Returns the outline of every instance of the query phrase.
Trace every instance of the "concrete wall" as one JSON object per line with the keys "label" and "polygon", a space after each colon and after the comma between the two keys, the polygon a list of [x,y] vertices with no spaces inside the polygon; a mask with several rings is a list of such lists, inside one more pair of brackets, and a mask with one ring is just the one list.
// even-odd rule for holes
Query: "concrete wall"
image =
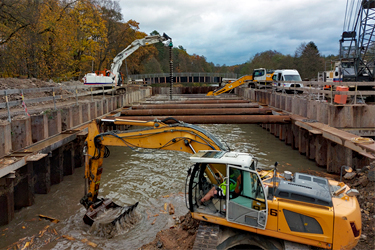
{"label": "concrete wall", "polygon": [[[0,126],[0,157],[4,157],[12,151],[16,151],[52,136],[73,128],[121,107],[126,104],[131,104],[142,100],[150,96],[152,92],[151,88],[139,88],[135,89],[129,88],[126,93],[116,96],[107,96],[107,98],[100,100],[82,103],[78,105],[60,108],[56,110],[49,110],[41,114],[33,116],[24,116],[18,117],[10,123],[6,121],[1,121]],[[64,176],[73,174],[75,168],[83,166],[84,162],[82,151],[85,139],[85,136],[78,136],[75,140],[61,146],[44,155],[34,161],[25,161],[25,165],[19,167],[14,174],[6,175],[0,179],[0,225],[4,225],[10,222],[14,216],[14,210],[27,206],[31,206],[34,202],[34,194],[45,194],[49,192],[52,185],[60,183],[64,178]]]}

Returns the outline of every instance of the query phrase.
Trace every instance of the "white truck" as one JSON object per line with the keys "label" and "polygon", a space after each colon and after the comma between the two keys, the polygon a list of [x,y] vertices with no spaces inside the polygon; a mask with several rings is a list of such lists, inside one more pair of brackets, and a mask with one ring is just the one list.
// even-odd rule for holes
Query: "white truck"
{"label": "white truck", "polygon": [[118,54],[116,56],[113,60],[113,62],[111,65],[111,69],[95,73],[88,73],[81,79],[85,85],[100,85],[104,84],[109,85],[113,85],[122,86],[122,81],[121,74],[119,71],[123,61],[135,51],[139,48],[144,46],[169,40],[173,40],[169,36],[164,33],[163,32],[163,36],[158,35],[148,36],[142,39],[138,39],[134,41],[126,48]]}
{"label": "white truck", "polygon": [[293,93],[297,92],[298,93],[302,93],[303,91],[303,83],[301,83],[302,80],[298,71],[294,69],[282,69],[278,70],[274,70],[272,78],[274,80],[273,85],[279,91],[283,91],[283,90],[288,93],[292,92]]}

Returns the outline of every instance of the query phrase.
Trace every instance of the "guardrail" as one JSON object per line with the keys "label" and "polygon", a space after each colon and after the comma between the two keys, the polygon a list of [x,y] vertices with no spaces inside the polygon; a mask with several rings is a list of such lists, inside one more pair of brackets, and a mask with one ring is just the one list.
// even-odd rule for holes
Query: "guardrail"
{"label": "guardrail", "polygon": [[[283,86],[283,82],[274,82],[270,82],[265,85],[256,84],[256,88],[272,88],[273,91],[280,91],[283,93],[291,92],[295,94],[302,92],[308,95],[310,99],[314,97],[323,98],[329,98],[332,104],[335,96],[336,95],[341,95],[354,96],[354,104],[356,104],[359,96],[362,100],[364,96],[375,96],[375,82],[327,82],[305,81],[293,81],[294,86],[288,87]],[[343,91],[336,90],[336,86],[345,86],[353,90]],[[303,87],[297,87],[296,84],[303,84]],[[323,89],[324,86],[329,86],[328,89]],[[280,83],[280,86],[276,86],[277,83]]]}
{"label": "guardrail", "polygon": [[[10,108],[17,106],[22,106],[25,110],[26,114],[27,112],[26,105],[48,101],[54,101],[54,109],[56,109],[56,101],[61,99],[65,99],[76,98],[76,103],[78,106],[78,97],[91,95],[91,100],[93,100],[93,94],[103,94],[103,98],[106,93],[112,93],[113,96],[117,87],[114,85],[97,85],[93,86],[85,85],[76,85],[74,86],[45,87],[40,88],[22,89],[12,89],[0,90],[0,96],[6,97],[0,99],[0,109],[4,109],[7,108],[8,116],[8,120],[11,121]],[[26,94],[35,93],[42,93],[46,93],[51,95],[49,96],[33,98],[25,98]],[[20,95],[19,99],[14,101],[9,100],[11,96],[14,97],[14,95]],[[63,90],[65,90],[73,94],[62,94]],[[105,89],[109,87],[112,89]],[[99,88],[102,90],[95,90]]]}
{"label": "guardrail", "polygon": [[[240,75],[235,73],[217,73],[197,72],[174,72],[172,77],[217,77],[234,78],[236,79],[240,77]],[[168,77],[170,77],[170,73],[154,73],[152,74],[143,74],[129,75],[129,76],[132,80],[148,78]]]}

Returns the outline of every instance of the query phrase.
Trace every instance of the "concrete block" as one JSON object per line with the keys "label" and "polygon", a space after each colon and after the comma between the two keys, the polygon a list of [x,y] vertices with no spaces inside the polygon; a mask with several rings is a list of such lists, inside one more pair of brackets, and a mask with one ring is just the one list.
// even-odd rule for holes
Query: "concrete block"
{"label": "concrete block", "polygon": [[103,114],[103,105],[102,100],[98,100],[100,101],[96,101],[97,113],[97,117],[102,116]]}
{"label": "concrete block", "polygon": [[304,99],[300,99],[299,102],[299,115],[303,117],[307,117],[307,116],[308,100]]}
{"label": "concrete block", "polygon": [[328,124],[328,103],[318,103],[317,106],[317,120],[322,123],[327,124]]}
{"label": "concrete block", "polygon": [[269,106],[271,106],[276,108],[276,94],[272,94],[271,93],[270,98]]}
{"label": "concrete block", "polygon": [[280,99],[280,109],[285,110],[286,110],[286,97],[283,95],[279,95]]}
{"label": "concrete block", "polygon": [[108,109],[109,111],[108,106],[108,99],[104,99],[102,100],[103,108],[103,115],[108,113],[109,112]]}
{"label": "concrete block", "polygon": [[318,102],[313,100],[310,100],[307,105],[308,105],[307,112],[307,118],[317,120],[317,106]]}
{"label": "concrete block", "polygon": [[114,110],[119,108],[119,97],[118,96],[114,96],[113,99],[113,108]]}
{"label": "concrete block", "polygon": [[113,106],[112,97],[110,97],[105,100],[107,100],[108,110],[107,108],[107,113],[112,111],[113,110]]}
{"label": "concrete block", "polygon": [[60,110],[52,110],[48,112],[47,111],[48,125],[48,135],[51,136],[61,133],[62,129],[61,114]]}
{"label": "concrete block", "polygon": [[97,116],[97,109],[96,102],[91,102],[90,105],[90,120],[92,120],[96,118]]}
{"label": "concrete block", "polygon": [[61,109],[61,130],[63,131],[71,129],[73,126],[73,114],[72,107],[65,107]]}
{"label": "concrete block", "polygon": [[79,106],[81,106],[82,112],[82,121],[83,123],[89,121],[90,119],[90,110],[89,103],[83,103]]}
{"label": "concrete block", "polygon": [[280,108],[281,110],[281,95],[279,94],[275,94],[276,98],[275,108],[276,106],[276,108]]}
{"label": "concrete block", "polygon": [[80,106],[78,105],[76,105],[72,107],[73,126],[74,127],[79,125],[82,124],[82,110]]}
{"label": "concrete block", "polygon": [[356,127],[364,127],[362,128],[369,127],[374,127],[375,121],[375,105],[364,105],[360,106],[353,106],[353,126]]}
{"label": "concrete block", "polygon": [[12,148],[15,152],[16,151],[32,144],[31,123],[31,118],[28,116],[21,116],[17,118],[13,118],[12,122],[11,123],[11,128]]}
{"label": "concrete block", "polygon": [[0,121],[0,157],[2,157],[8,154],[9,154],[12,149],[12,145],[11,128],[11,124],[7,121]]}
{"label": "concrete block", "polygon": [[32,143],[34,143],[44,139],[48,138],[48,121],[47,114],[45,113],[37,115],[32,115],[31,118],[32,141]]}
{"label": "concrete block", "polygon": [[292,99],[293,101],[292,97],[288,96],[284,96],[285,98],[285,110],[288,112],[292,112],[292,106],[293,104]]}
{"label": "concrete block", "polygon": [[52,154],[50,158],[50,175],[51,185],[54,185],[59,183],[63,181],[64,171],[63,163],[64,157],[62,146],[52,151]]}
{"label": "concrete block", "polygon": [[292,103],[291,112],[294,114],[300,114],[300,99],[298,98],[293,97],[292,99]]}

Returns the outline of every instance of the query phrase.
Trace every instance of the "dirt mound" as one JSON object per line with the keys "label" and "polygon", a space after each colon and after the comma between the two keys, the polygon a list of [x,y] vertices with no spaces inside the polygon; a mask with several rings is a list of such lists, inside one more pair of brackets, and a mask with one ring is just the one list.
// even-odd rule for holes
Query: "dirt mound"
{"label": "dirt mound", "polygon": [[194,244],[196,233],[199,225],[199,221],[192,218],[189,211],[185,216],[181,216],[176,222],[176,225],[168,229],[163,230],[157,233],[156,238],[151,242],[147,244],[142,246],[139,250],[144,250],[161,249],[168,250],[183,249],[181,250],[188,249],[192,249]]}
{"label": "dirt mound", "polygon": [[354,172],[356,174],[349,180],[345,180],[345,183],[351,187],[357,189],[360,195],[357,198],[361,208],[362,220],[362,228],[361,237],[358,245],[354,248],[355,250],[370,249],[374,248],[375,242],[375,203],[375,163],[362,169]]}
{"label": "dirt mound", "polygon": [[31,78],[33,79],[28,79],[8,78],[0,78],[0,88],[1,90],[6,89],[27,89],[32,88],[51,87],[56,87],[59,85],[58,84],[52,81],[50,82],[46,82],[39,79]]}
{"label": "dirt mound", "polygon": [[49,81],[44,81],[40,79],[33,78],[29,79],[13,78],[0,78],[0,90],[11,89],[29,89],[36,88],[51,87],[70,86],[83,84],[79,81],[71,81],[59,83],[57,83],[51,80]]}

